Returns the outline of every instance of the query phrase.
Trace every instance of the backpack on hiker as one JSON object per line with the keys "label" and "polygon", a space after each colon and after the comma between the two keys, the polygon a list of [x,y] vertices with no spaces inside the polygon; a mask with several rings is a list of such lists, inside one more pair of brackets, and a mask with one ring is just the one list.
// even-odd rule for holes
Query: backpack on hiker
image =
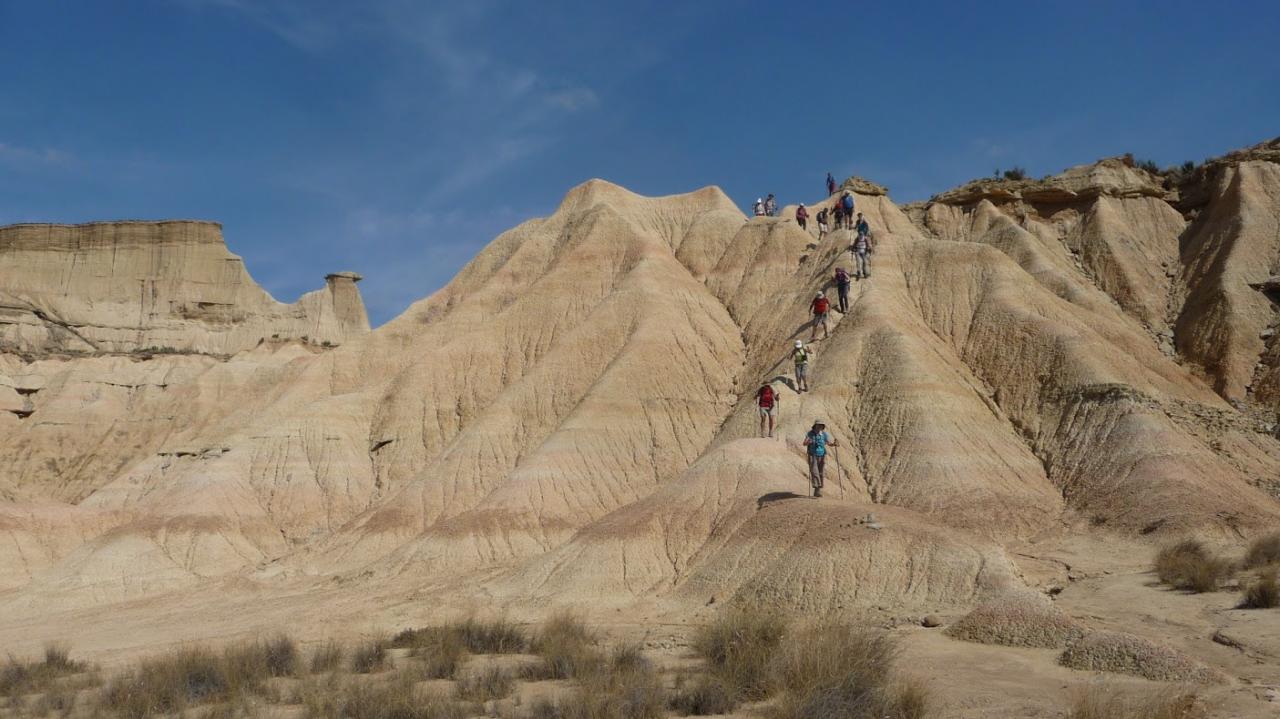
{"label": "backpack on hiker", "polygon": [[772,409],[775,403],[775,397],[774,392],[771,386],[765,385],[758,392],[758,406],[765,409]]}
{"label": "backpack on hiker", "polygon": [[842,268],[838,268],[835,272],[835,280],[838,286],[848,286],[851,281],[850,277],[846,271]]}
{"label": "backpack on hiker", "polygon": [[830,309],[830,300],[824,296],[816,298],[813,302],[812,308],[815,315],[820,315],[828,313]]}
{"label": "backpack on hiker", "polygon": [[850,214],[854,208],[854,200],[852,194],[846,194],[842,199],[842,204],[846,215]]}
{"label": "backpack on hiker", "polygon": [[805,437],[809,440],[808,447],[808,453],[812,455],[820,457],[825,455],[828,436],[825,430],[810,430]]}

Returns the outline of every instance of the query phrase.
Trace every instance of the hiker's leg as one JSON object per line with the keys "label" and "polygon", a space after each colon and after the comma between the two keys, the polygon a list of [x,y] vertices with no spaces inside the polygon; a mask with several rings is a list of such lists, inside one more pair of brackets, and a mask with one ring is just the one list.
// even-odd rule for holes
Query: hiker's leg
{"label": "hiker's leg", "polygon": [[811,487],[811,492],[816,493],[820,486],[819,481],[819,467],[818,462],[820,458],[812,454],[808,454],[809,476]]}
{"label": "hiker's leg", "polygon": [[818,489],[823,488],[824,484],[825,462],[825,455],[814,458],[817,460],[817,481],[816,485]]}
{"label": "hiker's leg", "polygon": [[774,410],[771,410],[768,419],[768,437],[771,438],[773,437],[775,424],[775,419]]}

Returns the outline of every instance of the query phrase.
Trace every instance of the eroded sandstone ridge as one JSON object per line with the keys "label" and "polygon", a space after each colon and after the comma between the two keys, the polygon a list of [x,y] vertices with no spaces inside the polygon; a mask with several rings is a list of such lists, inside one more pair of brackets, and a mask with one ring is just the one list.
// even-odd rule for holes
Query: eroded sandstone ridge
{"label": "eroded sandstone ridge", "polygon": [[[0,612],[27,616],[219,589],[218,597],[285,595],[336,605],[372,592],[464,606],[651,605],[682,613],[717,599],[827,612],[872,607],[967,606],[1025,582],[1011,547],[1046,537],[1112,537],[1151,542],[1193,531],[1207,537],[1245,537],[1280,524],[1280,443],[1271,432],[1274,305],[1249,283],[1265,281],[1280,262],[1280,165],[1263,151],[1208,165],[1177,188],[1121,160],[1107,160],[1038,182],[973,184],[904,210],[869,180],[849,183],[878,240],[871,279],[855,285],[850,310],[818,346],[809,394],[783,389],[777,438],[757,439],[753,391],[764,381],[789,382],[788,347],[807,330],[809,301],[849,259],[847,231],[819,239],[785,216],[748,219],[716,188],[650,199],[597,179],[573,189],[554,213],[501,234],[448,285],[368,335],[348,275],[292,307],[270,304],[203,225],[121,227],[176,243],[195,270],[171,274],[152,243],[116,240],[116,230],[10,229],[6,247],[32,247],[57,233],[57,252],[22,251],[7,260],[0,290],[24,304],[6,337],[26,349],[85,350],[87,357],[0,355],[0,566],[6,567]],[[801,437],[816,417],[842,442],[822,501],[808,500]],[[127,248],[133,285],[104,283],[69,258]],[[212,352],[147,362],[116,353],[159,343]],[[311,344],[259,339],[308,336]],[[127,308],[127,322],[99,307]]]}
{"label": "eroded sandstone ridge", "polygon": [[265,338],[302,339],[318,344],[338,344],[369,331],[367,317],[355,284],[361,277],[348,271],[329,275],[323,290],[306,294],[293,306],[277,302],[251,279],[239,257],[227,251],[218,223],[189,221],[142,222],[128,221],[71,225],[25,224],[0,227],[0,348],[27,354],[131,352],[153,350],[229,355],[254,347]]}

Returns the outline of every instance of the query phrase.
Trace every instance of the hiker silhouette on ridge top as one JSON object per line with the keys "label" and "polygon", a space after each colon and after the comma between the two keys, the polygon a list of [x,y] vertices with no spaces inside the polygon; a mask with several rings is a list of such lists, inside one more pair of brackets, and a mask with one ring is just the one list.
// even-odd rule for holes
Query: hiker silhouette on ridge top
{"label": "hiker silhouette on ridge top", "polygon": [[835,180],[829,171],[826,178],[826,184],[828,195],[829,197],[835,194],[837,188]]}
{"label": "hiker silhouette on ridge top", "polygon": [[764,201],[765,215],[772,217],[777,216],[777,203],[773,194],[769,193]]}
{"label": "hiker silhouette on ridge top", "polygon": [[814,498],[821,498],[824,484],[825,458],[827,446],[838,447],[838,442],[825,431],[825,425],[820,420],[816,420],[804,439],[803,444],[807,449],[809,476]]}
{"label": "hiker silhouette on ridge top", "polygon": [[753,212],[754,216],[765,216],[765,206],[763,200],[758,197],[753,206]]}

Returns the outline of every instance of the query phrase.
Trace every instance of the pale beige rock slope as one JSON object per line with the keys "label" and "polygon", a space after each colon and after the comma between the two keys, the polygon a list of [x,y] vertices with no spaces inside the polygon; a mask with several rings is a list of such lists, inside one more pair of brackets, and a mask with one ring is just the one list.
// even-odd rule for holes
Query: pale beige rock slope
{"label": "pale beige rock slope", "polygon": [[[1190,532],[1234,540],[1280,524],[1280,445],[1256,419],[1264,396],[1243,390],[1235,366],[1263,347],[1221,339],[1260,333],[1276,319],[1239,252],[1280,208],[1275,162],[1254,157],[1212,171],[1195,221],[1184,220],[1185,202],[1144,172],[1115,159],[1017,186],[969,186],[903,211],[873,182],[850,183],[878,239],[872,278],[855,286],[852,308],[817,347],[809,394],[788,389],[791,341],[809,336],[807,304],[849,258],[845,231],[818,240],[785,217],[748,219],[716,188],[652,199],[596,179],[570,191],[555,213],[503,233],[447,286],[367,335],[357,297],[340,276],[315,300],[287,309],[268,303],[203,226],[146,226],[160,242],[191,242],[192,269],[163,273],[160,305],[71,280],[43,294],[4,275],[0,290],[26,303],[8,336],[19,348],[0,356],[0,527],[11,547],[0,613],[84,618],[124,601],[166,602],[216,589],[220,598],[303,593],[340,604],[388,586],[452,607],[661,606],[679,616],[715,600],[824,611],[968,606],[1023,584],[1014,548],[1048,536],[1153,541]],[[808,500],[801,436],[820,417],[841,443],[824,500]],[[766,379],[783,389],[777,439],[758,439],[752,392]],[[49,277],[66,276],[59,253],[27,249],[15,257]],[[159,341],[200,353],[142,359],[128,352]],[[187,317],[218,289],[223,315]],[[98,347],[77,347],[58,330],[68,324]],[[237,268],[234,282],[210,269],[219,261]]]}

